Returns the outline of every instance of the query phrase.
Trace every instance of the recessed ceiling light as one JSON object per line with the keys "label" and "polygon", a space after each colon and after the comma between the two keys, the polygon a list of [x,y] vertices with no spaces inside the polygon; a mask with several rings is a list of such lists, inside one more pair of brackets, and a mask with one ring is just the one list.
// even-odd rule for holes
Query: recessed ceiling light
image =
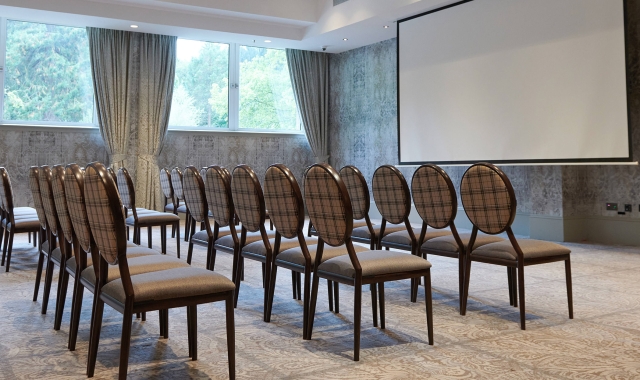
{"label": "recessed ceiling light", "polygon": [[266,43],[270,43],[273,41],[269,40],[265,40],[264,42]]}
{"label": "recessed ceiling light", "polygon": [[139,27],[138,25],[133,24],[131,25],[130,26],[130,27],[135,29]]}
{"label": "recessed ceiling light", "polygon": [[385,25],[384,28],[387,29],[390,27],[387,25]]}
{"label": "recessed ceiling light", "polygon": [[343,41],[348,41],[348,38],[343,38]]}

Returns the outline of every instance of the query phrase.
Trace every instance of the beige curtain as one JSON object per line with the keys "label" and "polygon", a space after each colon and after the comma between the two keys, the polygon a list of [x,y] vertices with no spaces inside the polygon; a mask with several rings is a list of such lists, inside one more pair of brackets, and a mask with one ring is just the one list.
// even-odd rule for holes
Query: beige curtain
{"label": "beige curtain", "polygon": [[138,141],[136,175],[136,203],[139,207],[162,210],[164,204],[160,189],[159,172],[157,158],[163,146],[168,126],[172,99],[176,60],[176,37],[150,34],[141,34],[139,44],[140,70],[140,83],[138,97]]}
{"label": "beige curtain", "polygon": [[295,98],[309,143],[317,162],[328,162],[329,155],[328,146],[328,125],[329,87],[328,83],[329,77],[329,71],[328,54],[302,50],[286,49],[289,71]]}
{"label": "beige curtain", "polygon": [[131,46],[131,33],[122,31],[97,28],[87,28],[89,43],[93,83],[97,112],[98,125],[111,159],[111,165],[115,170],[126,165],[127,153],[129,149],[131,104],[129,100],[132,89],[130,64]]}

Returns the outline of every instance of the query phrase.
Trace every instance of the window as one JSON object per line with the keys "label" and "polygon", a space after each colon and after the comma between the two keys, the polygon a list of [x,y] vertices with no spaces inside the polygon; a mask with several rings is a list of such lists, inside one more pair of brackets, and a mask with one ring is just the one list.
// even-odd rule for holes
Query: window
{"label": "window", "polygon": [[286,55],[284,50],[270,49],[254,47],[240,46],[240,78],[239,129],[258,129],[283,130],[300,129],[297,120],[297,111],[288,69]]}
{"label": "window", "polygon": [[29,122],[45,122],[49,124],[73,123],[84,124],[92,124],[94,112],[93,90],[87,33],[84,28],[69,27],[37,23],[7,20],[6,25],[6,51],[4,79],[4,96],[3,119],[8,121]]}
{"label": "window", "polygon": [[177,65],[169,128],[175,130],[213,130],[217,129],[255,131],[290,131],[297,132],[301,130],[284,50],[177,39]]}
{"label": "window", "polygon": [[229,128],[229,123],[228,111],[229,107],[228,95],[229,61],[229,44],[224,44],[178,39],[177,44],[177,64],[169,125],[172,129],[215,128]]}

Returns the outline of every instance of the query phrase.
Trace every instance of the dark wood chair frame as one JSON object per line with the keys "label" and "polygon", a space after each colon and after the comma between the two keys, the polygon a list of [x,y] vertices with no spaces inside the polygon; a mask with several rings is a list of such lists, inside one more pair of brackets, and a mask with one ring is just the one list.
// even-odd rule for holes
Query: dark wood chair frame
{"label": "dark wood chair frame", "polygon": [[[338,187],[344,202],[346,224],[345,233],[343,238],[344,244],[347,248],[350,260],[355,271],[355,278],[350,278],[330,273],[319,271],[318,267],[321,262],[325,242],[321,235],[319,239],[315,262],[308,325],[308,339],[311,339],[318,291],[319,279],[323,278],[347,285],[354,286],[355,290],[354,321],[354,361],[359,361],[361,320],[362,285],[377,285],[380,305],[380,313],[381,329],[385,328],[384,282],[403,280],[411,277],[412,283],[416,283],[418,278],[423,277],[425,285],[425,298],[428,333],[428,344],[433,346],[433,323],[432,302],[430,269],[411,271],[367,277],[362,277],[362,269],[353,246],[351,235],[353,224],[353,216],[348,192],[338,173],[329,164],[313,164],[313,167],[320,167],[332,176]],[[409,210],[407,210],[405,219],[408,221]],[[381,229],[383,233],[384,224]]]}
{"label": "dark wood chair frame", "polygon": [[[141,223],[138,218],[138,212],[135,205],[135,189],[132,181],[127,169],[122,167],[118,171],[123,173],[126,179],[126,183],[124,185],[128,187],[129,195],[130,207],[125,206],[124,209],[125,220],[128,216],[129,207],[131,210],[134,221],[133,224],[126,223],[134,229],[133,241],[134,243],[140,245],[141,227],[147,227],[148,237],[148,247],[152,249],[152,227],[159,226],[161,234],[161,252],[165,255],[167,251],[166,247],[167,235],[166,227],[169,225],[176,229],[176,241],[177,257],[180,258],[180,234],[179,230],[180,226],[180,220],[174,221],[162,221]],[[167,215],[172,213],[163,213]]]}
{"label": "dark wood chair frame", "polygon": [[[13,202],[13,195],[11,185],[7,171],[4,167],[0,167],[0,175],[2,178],[2,185],[4,189],[5,197],[2,201],[2,216],[0,220],[7,220],[7,228],[0,225],[0,241],[4,236],[4,242],[2,245],[2,257],[1,264],[5,266],[5,271],[9,273],[14,236],[16,232],[15,224],[16,222],[16,217],[13,211],[14,207]],[[28,233],[30,237],[32,233],[38,234],[40,231],[40,227],[29,230],[21,231],[18,233]],[[36,242],[34,236],[34,247]],[[9,228],[9,223],[12,227]]]}
{"label": "dark wood chair frame", "polygon": [[[193,233],[190,231],[192,230],[190,213],[187,205],[186,208],[185,218],[184,237],[185,243]],[[184,190],[182,190],[183,194],[183,198],[179,198],[175,191],[175,187],[173,186],[173,182],[171,182],[172,187],[174,191],[174,209],[177,213],[177,204],[179,207],[180,200],[184,201]],[[175,171],[175,174],[179,179],[180,184],[182,184],[183,178],[183,173],[179,167],[175,167],[170,173],[173,177]]]}
{"label": "dark wood chair frame", "polygon": [[[253,169],[247,165],[242,164],[234,167],[234,175],[237,170],[242,170],[248,173],[250,177],[257,195],[259,203],[258,217],[259,221],[259,228],[256,230],[248,230],[246,224],[239,218],[242,225],[241,234],[238,250],[238,256],[237,273],[235,277],[238,280],[236,284],[236,303],[240,291],[240,287],[244,274],[244,257],[262,263],[263,271],[264,304],[263,307],[263,321],[269,322],[268,314],[269,294],[269,288],[271,272],[271,265],[273,258],[273,251],[265,228],[266,214],[265,203],[261,185]],[[248,252],[243,252],[246,242],[246,238],[247,232],[257,232],[259,231],[266,249],[266,255],[255,254]],[[234,204],[238,203],[234,198]]]}
{"label": "dark wood chair frame", "polygon": [[[505,173],[493,164],[483,162],[474,165],[467,169],[463,176],[463,180],[469,170],[478,165],[487,167],[497,173],[504,183],[509,195],[511,207],[511,214],[509,219],[501,230],[497,232],[489,232],[479,228],[470,217],[473,227],[466,256],[464,292],[461,309],[461,315],[465,315],[466,311],[469,287],[471,263],[473,261],[504,266],[511,270],[509,276],[510,294],[517,292],[511,280],[516,277],[515,271],[517,268],[517,285],[518,297],[512,296],[516,307],[519,296],[520,318],[520,325],[522,330],[526,329],[525,289],[524,284],[524,267],[528,266],[560,261],[564,261],[567,291],[569,318],[573,320],[573,307],[570,254],[530,259],[524,259],[524,255],[516,239],[511,227],[516,215],[517,202],[514,190],[512,185]],[[478,231],[492,235],[496,235],[505,232],[509,240],[517,254],[517,260],[509,260],[476,256],[472,257],[472,251]]]}
{"label": "dark wood chair frame", "polygon": [[197,305],[207,303],[224,301],[226,312],[226,324],[229,370],[230,379],[235,379],[235,342],[234,309],[233,305],[234,291],[230,291],[212,294],[138,303],[134,303],[135,296],[128,265],[126,250],[125,218],[116,216],[123,215],[118,193],[114,183],[102,164],[95,163],[89,164],[97,173],[100,177],[107,193],[110,208],[114,216],[114,225],[119,253],[117,264],[119,268],[122,282],[126,296],[124,307],[100,291],[106,283],[109,264],[101,254],[97,263],[99,272],[96,283],[94,311],[91,323],[91,336],[87,372],[88,377],[93,377],[96,361],[104,307],[105,303],[117,311],[123,314],[123,322],[120,355],[119,379],[124,380],[127,376],[133,314],[157,310],[168,320],[168,310],[172,308],[187,307],[187,326],[189,345],[189,355],[193,361],[197,360]]}
{"label": "dark wood chair frame", "polygon": [[[42,272],[45,260],[48,262],[49,251],[43,249],[43,244],[48,238],[48,227],[45,215],[44,222],[41,220],[40,230],[37,235],[38,253],[38,262],[36,272],[36,276],[34,288],[33,302],[36,302],[38,297],[41,279]],[[28,170],[35,171],[36,178],[39,178],[39,167],[33,166]],[[48,303],[49,294],[46,294],[43,299],[43,306],[45,306],[43,310],[46,312],[47,307],[44,303]],[[44,216],[44,210],[42,209],[38,211]],[[32,193],[34,198],[36,195]],[[38,182],[38,188],[39,186],[39,180]]]}
{"label": "dark wood chair frame", "polygon": [[[171,172],[166,168],[159,169],[165,172],[168,177],[170,190],[170,194],[168,198],[164,191],[162,191],[164,196],[164,200],[163,211],[167,212],[168,201],[170,198],[173,206],[172,214],[178,215],[179,200],[177,203],[175,199],[175,194],[173,189],[173,185],[171,179]],[[175,226],[172,226],[172,238],[175,238],[175,233],[176,229]]]}

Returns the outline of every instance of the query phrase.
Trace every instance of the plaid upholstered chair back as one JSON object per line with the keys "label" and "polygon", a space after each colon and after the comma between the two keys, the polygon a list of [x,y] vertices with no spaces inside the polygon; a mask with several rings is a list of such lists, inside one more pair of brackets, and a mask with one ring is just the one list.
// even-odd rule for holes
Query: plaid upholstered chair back
{"label": "plaid upholstered chair back", "polygon": [[460,187],[461,197],[464,209],[471,222],[480,230],[489,234],[497,234],[503,232],[512,224],[515,217],[517,203],[512,185],[506,175],[497,167],[488,163],[479,163],[470,167],[463,176]]}
{"label": "plaid upholstered chair back", "polygon": [[42,202],[39,181],[39,168],[36,166],[32,166],[29,171],[29,186],[31,191],[35,209],[42,228],[46,230],[46,218]]}
{"label": "plaid upholstered chair back", "polygon": [[234,214],[234,209],[229,179],[221,167],[217,166],[208,167],[205,177],[205,193],[209,210],[212,214],[215,221],[221,227],[228,226]]}
{"label": "plaid upholstered chair back", "polygon": [[238,165],[233,171],[231,182],[231,189],[236,212],[242,224],[248,231],[255,232],[260,230],[261,225],[263,225],[266,217],[265,204],[262,189],[259,181],[254,171],[248,165]]}
{"label": "plaid upholstered chair back", "polygon": [[353,166],[349,165],[344,167],[340,170],[340,175],[346,186],[352,203],[353,215],[354,219],[359,220],[365,218],[368,214],[370,207],[370,196],[368,187],[365,179],[360,170]]}
{"label": "plaid upholstered chair back", "polygon": [[410,213],[411,205],[410,193],[407,182],[401,172],[393,166],[389,165],[383,165],[374,172],[373,179],[373,194],[376,205],[383,218],[389,222],[395,224],[403,223]]}
{"label": "plaid upholstered chair back", "polygon": [[45,165],[40,167],[39,180],[43,207],[48,225],[50,228],[52,233],[57,236],[59,229],[59,224],[57,212],[51,184],[51,171],[49,167]]}
{"label": "plaid upholstered chair back", "polygon": [[91,234],[85,202],[84,191],[84,172],[77,164],[69,164],[65,170],[65,179],[64,184],[67,201],[67,205],[71,222],[77,239],[80,245],[85,252],[89,251],[91,247]]}
{"label": "plaid upholstered chair back", "polygon": [[197,168],[190,166],[185,169],[183,176],[183,189],[185,202],[193,218],[198,222],[204,222],[208,215],[207,205],[204,192],[204,183]]}
{"label": "plaid upholstered chair back", "polygon": [[266,207],[269,211],[270,218],[273,222],[278,232],[286,238],[295,238],[302,229],[304,225],[304,205],[301,192],[297,181],[291,170],[284,165],[280,164],[276,164],[269,167],[265,173],[264,186],[264,197]]}
{"label": "plaid upholstered chair back", "polygon": [[441,168],[435,165],[426,164],[418,168],[414,173],[411,186],[413,201],[417,211],[425,223],[434,228],[440,229],[449,226],[454,221],[457,211],[457,198],[454,186],[451,180],[445,171]]}
{"label": "plaid upholstered chair back", "polygon": [[184,200],[183,185],[183,175],[181,170],[177,167],[172,170],[171,175],[171,181],[173,188],[174,194],[177,200]]}
{"label": "plaid upholstered chair back", "polygon": [[332,246],[343,245],[350,238],[353,227],[353,216],[351,202],[347,188],[337,171],[328,164],[313,164],[306,172],[304,187],[304,198],[311,221],[321,239],[326,243]]}
{"label": "plaid upholstered chair back", "polygon": [[135,210],[135,191],[133,183],[127,169],[125,168],[119,168],[117,175],[117,188],[119,192],[123,206],[130,210]]}
{"label": "plaid upholstered chair back", "polygon": [[174,192],[171,180],[171,175],[168,169],[162,167],[159,174],[160,179],[161,189],[165,198],[171,200],[173,203],[174,196]]}
{"label": "plaid upholstered chair back", "polygon": [[51,169],[52,176],[51,185],[59,223],[62,230],[67,241],[72,242],[73,238],[73,228],[70,217],[67,204],[64,180],[65,182],[65,168],[61,165],[56,165]]}
{"label": "plaid upholstered chair back", "polygon": [[92,235],[101,255],[107,263],[113,265],[118,264],[119,257],[126,255],[126,239],[124,215],[122,211],[122,205],[118,196],[116,185],[103,164],[97,163],[91,163],[85,168],[84,187],[84,193],[88,219]]}
{"label": "plaid upholstered chair back", "polygon": [[4,167],[0,167],[0,176],[2,179],[2,186],[0,186],[0,197],[2,200],[3,208],[8,214],[12,214],[14,205],[13,204],[13,196],[11,183],[9,175],[7,171]]}

